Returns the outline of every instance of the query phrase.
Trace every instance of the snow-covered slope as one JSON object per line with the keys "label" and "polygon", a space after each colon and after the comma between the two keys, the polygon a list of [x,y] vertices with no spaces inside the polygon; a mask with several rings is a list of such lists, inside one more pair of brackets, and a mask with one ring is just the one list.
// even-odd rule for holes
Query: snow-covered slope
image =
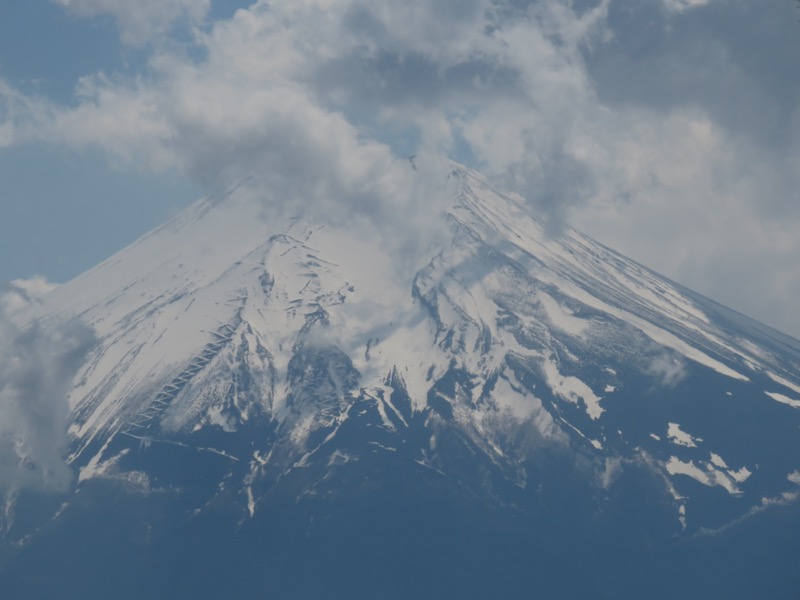
{"label": "snow-covered slope", "polygon": [[[223,492],[235,495],[251,517],[293,472],[315,473],[293,493],[314,493],[368,455],[406,463],[466,486],[489,502],[511,503],[504,486],[524,490],[534,487],[536,457],[543,447],[568,449],[600,494],[609,493],[627,468],[645,468],[657,476],[672,507],[675,531],[721,527],[774,503],[793,501],[800,491],[800,343],[681,287],[575,231],[550,239],[518,198],[496,192],[474,172],[455,166],[449,176],[455,196],[447,215],[450,237],[411,280],[399,278],[389,250],[344,228],[296,219],[277,223],[263,218],[261,206],[250,194],[233,193],[222,201],[202,201],[92,270],[51,292],[40,305],[15,315],[20,322],[74,314],[94,329],[101,342],[77,377],[71,396],[70,459],[83,483],[94,478],[147,479],[144,489],[175,483],[144,468],[140,448],[166,444],[222,457],[228,461],[203,501]],[[499,476],[471,484],[448,439],[455,439],[474,456],[468,469],[484,463]]]}

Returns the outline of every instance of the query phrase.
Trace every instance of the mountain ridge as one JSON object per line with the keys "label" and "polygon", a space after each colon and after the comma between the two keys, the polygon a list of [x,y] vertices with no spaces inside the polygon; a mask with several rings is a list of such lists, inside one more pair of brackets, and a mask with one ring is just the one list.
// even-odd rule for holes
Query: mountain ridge
{"label": "mountain ridge", "polygon": [[94,269],[48,294],[39,305],[14,315],[22,323],[72,311],[96,331],[99,343],[78,375],[71,397],[69,464],[79,473],[75,498],[67,499],[49,527],[80,510],[80,497],[116,485],[137,502],[173,502],[182,519],[209,521],[221,508],[236,530],[279,527],[269,515],[303,505],[308,536],[322,536],[333,513],[351,514],[347,498],[381,498],[412,524],[414,511],[392,496],[430,497],[432,506],[455,493],[457,511],[478,512],[503,530],[519,520],[524,531],[539,530],[550,545],[561,535],[572,544],[609,543],[619,531],[619,545],[681,543],[733,528],[768,511],[795,506],[800,495],[800,401],[800,343],[680,286],[571,229],[554,239],[529,216],[521,199],[495,192],[477,173],[453,166],[446,188],[455,195],[446,216],[449,234],[410,282],[398,278],[390,251],[347,227],[292,218],[278,224],[266,221],[260,203],[249,194],[199,202]]}

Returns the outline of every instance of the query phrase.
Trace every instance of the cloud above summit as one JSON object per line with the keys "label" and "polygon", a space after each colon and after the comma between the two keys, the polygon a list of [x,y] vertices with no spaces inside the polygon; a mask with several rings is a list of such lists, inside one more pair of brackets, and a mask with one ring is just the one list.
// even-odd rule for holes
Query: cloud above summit
{"label": "cloud above summit", "polygon": [[[401,153],[471,154],[490,175],[503,178],[508,186],[522,190],[547,218],[586,196],[589,177],[576,154],[576,128],[593,119],[595,103],[580,53],[602,37],[607,1],[579,14],[561,2],[497,3],[484,0],[454,3],[443,2],[369,3],[355,0],[258,3],[198,35],[191,60],[182,50],[154,50],[146,77],[122,78],[100,74],[83,78],[77,88],[77,106],[69,107],[29,102],[26,118],[15,115],[11,125],[17,137],[47,139],[75,146],[99,146],[117,160],[154,169],[179,169],[211,189],[223,190],[240,178],[259,174],[282,198],[307,194],[310,182],[323,196],[340,195],[346,205],[368,208],[353,190],[370,188],[370,181]],[[301,177],[294,172],[300,166],[313,171]]]}
{"label": "cloud above summit", "polygon": [[[638,2],[631,0],[412,0],[402,3],[356,0],[282,0],[256,3],[224,20],[208,22],[209,3],[201,0],[122,5],[101,0],[57,0],[74,14],[113,16],[126,44],[150,40],[147,68],[137,74],[91,73],[77,83],[75,102],[69,106],[23,95],[7,85],[0,86],[0,143],[9,146],[32,141],[103,150],[115,164],[156,171],[176,170],[216,194],[247,178],[254,178],[278,210],[307,209],[344,220],[353,216],[409,234],[428,218],[413,218],[425,208],[408,193],[409,177],[400,163],[406,155],[445,155],[482,171],[499,186],[520,193],[554,234],[571,222],[661,271],[719,299],[736,291],[740,310],[766,314],[763,298],[800,294],[800,274],[787,265],[800,254],[800,243],[789,234],[800,226],[800,208],[792,200],[800,171],[800,87],[765,68],[771,36],[799,36],[791,10],[723,0]],[[767,293],[738,289],[736,266],[753,262]],[[800,44],[784,42],[779,74],[800,57]],[[170,38],[170,31],[181,27],[191,35]],[[789,308],[779,319],[789,324]]]}

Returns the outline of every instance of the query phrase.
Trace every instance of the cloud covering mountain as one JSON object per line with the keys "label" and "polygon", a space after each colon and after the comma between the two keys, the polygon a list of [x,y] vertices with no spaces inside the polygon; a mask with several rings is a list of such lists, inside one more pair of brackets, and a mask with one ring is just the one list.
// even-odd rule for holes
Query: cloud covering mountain
{"label": "cloud covering mountain", "polygon": [[[783,76],[800,55],[791,7],[727,1],[681,2],[482,0],[391,3],[348,0],[257,2],[217,21],[208,0],[125,4],[88,0],[57,3],[77,16],[113,17],[125,43],[147,56],[147,66],[134,73],[89,73],[77,83],[75,101],[67,105],[20,91],[6,82],[0,88],[0,140],[6,147],[39,141],[73,148],[100,148],[117,165],[160,172],[176,170],[217,195],[252,176],[282,199],[268,211],[286,213],[314,210],[336,219],[367,218],[380,234],[390,230],[400,247],[415,247],[421,225],[430,221],[423,208],[396,191],[409,188],[396,159],[413,154],[444,154],[477,167],[502,188],[520,192],[555,236],[569,221],[677,279],[795,333],[799,325],[785,299],[800,294],[800,275],[794,267],[800,248],[794,233],[800,223],[794,192],[798,186],[798,85]],[[384,220],[399,207],[408,220]],[[768,52],[781,40],[781,57]]]}

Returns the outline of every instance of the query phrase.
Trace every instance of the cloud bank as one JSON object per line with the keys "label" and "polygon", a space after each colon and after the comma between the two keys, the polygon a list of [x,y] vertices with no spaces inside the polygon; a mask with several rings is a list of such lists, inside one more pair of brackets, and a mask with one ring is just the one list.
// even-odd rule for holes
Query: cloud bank
{"label": "cloud bank", "polygon": [[[800,295],[800,272],[792,266],[800,253],[800,208],[793,199],[800,183],[800,87],[785,76],[800,57],[800,44],[792,43],[793,9],[721,0],[665,0],[647,3],[630,0],[410,0],[404,3],[358,0],[280,0],[256,3],[225,20],[205,24],[209,4],[203,0],[122,4],[98,0],[57,0],[78,14],[114,16],[127,43],[167,36],[180,24],[194,32],[190,42],[152,45],[147,69],[135,76],[97,73],[78,81],[74,106],[27,97],[0,83],[0,146],[36,141],[76,148],[101,148],[116,164],[155,171],[177,170],[217,194],[247,178],[273,211],[308,212],[342,222],[357,218],[391,234],[399,247],[412,248],[439,205],[419,198],[426,190],[413,191],[402,157],[447,155],[483,171],[499,186],[521,193],[554,235],[572,223],[651,266],[722,301],[800,334],[790,297]],[[742,286],[743,273],[758,280]],[[769,61],[781,57],[771,74]]]}

